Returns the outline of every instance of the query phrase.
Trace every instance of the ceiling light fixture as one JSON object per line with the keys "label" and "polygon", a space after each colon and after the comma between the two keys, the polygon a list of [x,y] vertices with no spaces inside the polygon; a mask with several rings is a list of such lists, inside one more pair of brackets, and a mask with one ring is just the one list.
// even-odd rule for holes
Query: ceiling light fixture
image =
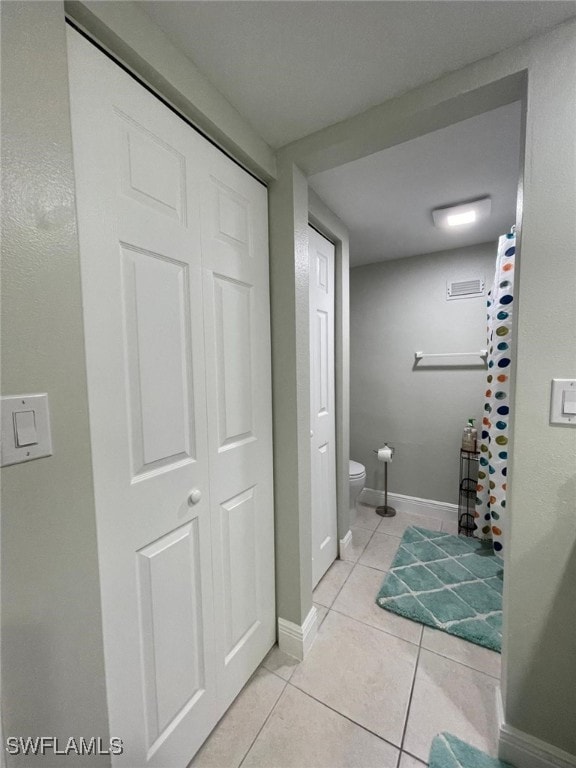
{"label": "ceiling light fixture", "polygon": [[473,223],[476,219],[476,211],[472,210],[457,214],[451,214],[446,217],[446,222],[448,226],[457,226],[462,224]]}
{"label": "ceiling light fixture", "polygon": [[485,197],[452,206],[434,209],[432,213],[435,226],[442,228],[450,228],[473,223],[488,216],[491,210],[491,201],[490,197]]}

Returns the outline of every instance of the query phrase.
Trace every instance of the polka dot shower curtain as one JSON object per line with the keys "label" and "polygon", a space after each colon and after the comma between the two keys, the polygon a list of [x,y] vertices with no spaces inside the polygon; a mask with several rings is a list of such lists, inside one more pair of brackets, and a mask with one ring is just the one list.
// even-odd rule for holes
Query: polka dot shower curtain
{"label": "polka dot shower curtain", "polygon": [[494,284],[488,295],[487,308],[488,370],[483,419],[479,443],[479,464],[477,494],[475,508],[475,536],[487,540],[492,540],[496,554],[503,555],[505,543],[503,535],[506,503],[510,405],[509,401],[510,385],[511,348],[515,254],[515,233],[510,233],[499,238]]}

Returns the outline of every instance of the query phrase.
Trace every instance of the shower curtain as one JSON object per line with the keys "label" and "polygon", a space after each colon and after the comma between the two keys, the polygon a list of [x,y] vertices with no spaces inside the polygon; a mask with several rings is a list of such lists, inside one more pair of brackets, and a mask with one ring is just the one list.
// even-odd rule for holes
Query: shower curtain
{"label": "shower curtain", "polygon": [[488,370],[483,419],[479,442],[479,465],[477,491],[475,506],[475,527],[474,535],[481,539],[492,540],[494,551],[502,557],[505,544],[503,532],[505,527],[510,406],[509,399],[510,389],[511,343],[513,315],[513,298],[515,255],[515,233],[499,237],[494,283],[488,295],[487,314]]}

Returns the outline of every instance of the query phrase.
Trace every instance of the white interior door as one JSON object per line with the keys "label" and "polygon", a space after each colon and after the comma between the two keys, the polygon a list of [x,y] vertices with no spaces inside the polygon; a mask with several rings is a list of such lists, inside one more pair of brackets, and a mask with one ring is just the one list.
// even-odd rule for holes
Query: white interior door
{"label": "white interior door", "polygon": [[204,276],[204,309],[206,340],[206,363],[212,518],[214,536],[213,551],[216,624],[217,669],[220,696],[227,707],[252,672],[275,641],[275,613],[271,393],[267,198],[266,189],[213,147],[207,146],[210,174],[204,198],[202,221],[202,241]]}
{"label": "white interior door", "polygon": [[334,321],[334,274],[335,246],[309,226],[310,291],[311,421],[312,529],[313,583],[314,587],[337,556],[336,462],[335,427]]}
{"label": "white interior door", "polygon": [[[80,35],[69,30],[69,65],[92,446],[95,490],[107,689],[111,732],[124,740],[125,754],[114,759],[114,765],[184,768],[274,640],[274,604],[272,466],[265,191]],[[215,245],[220,238],[230,249],[226,261]]]}

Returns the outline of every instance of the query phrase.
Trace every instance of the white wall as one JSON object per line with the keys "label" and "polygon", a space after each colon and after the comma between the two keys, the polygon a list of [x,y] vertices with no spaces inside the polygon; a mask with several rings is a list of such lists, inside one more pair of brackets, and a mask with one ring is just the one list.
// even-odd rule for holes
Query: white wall
{"label": "white wall", "polygon": [[[2,153],[3,197],[2,240],[2,395],[41,392],[49,394],[54,456],[2,469],[2,664],[4,737],[50,735],[66,740],[71,736],[99,736],[108,740],[94,506],[89,431],[69,109],[63,5],[59,2],[2,2]],[[106,766],[110,758],[69,756],[7,758],[9,766]]]}
{"label": "white wall", "polygon": [[517,363],[510,479],[510,545],[506,562],[505,595],[505,717],[510,724],[576,756],[576,610],[576,428],[549,425],[551,378],[576,378],[576,24],[569,21],[532,46],[529,58],[523,197],[523,225],[520,238]]}
{"label": "white wall", "polygon": [[395,446],[396,451],[389,474],[389,490],[396,493],[451,503],[458,502],[459,454],[462,429],[470,417],[481,420],[486,377],[483,361],[479,358],[472,364],[465,359],[414,363],[414,351],[421,350],[427,352],[476,351],[486,347],[486,297],[454,300],[446,300],[446,281],[482,277],[490,287],[494,274],[496,243],[373,264],[352,269],[350,274],[351,360],[351,457],[367,467],[367,487],[383,489],[383,466],[372,452],[386,441]]}
{"label": "white wall", "polygon": [[308,242],[308,187],[305,177],[294,168],[284,169],[280,163],[281,174],[269,187],[271,305],[275,515],[277,612],[279,617],[301,626],[312,606],[311,491],[310,422]]}

